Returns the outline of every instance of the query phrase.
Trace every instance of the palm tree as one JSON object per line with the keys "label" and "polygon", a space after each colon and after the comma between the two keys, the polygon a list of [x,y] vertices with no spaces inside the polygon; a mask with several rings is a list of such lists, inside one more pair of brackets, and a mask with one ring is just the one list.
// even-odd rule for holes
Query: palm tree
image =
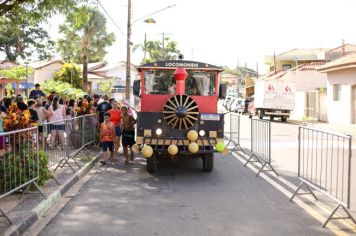
{"label": "palm tree", "polygon": [[142,44],[137,45],[133,48],[134,52],[135,50],[140,49],[145,53],[147,52],[149,54],[149,58],[144,57],[142,61],[142,63],[147,63],[155,61],[164,60],[173,60],[177,59],[180,52],[178,48],[177,47],[177,42],[173,41],[170,38],[166,37],[164,39],[164,49],[163,46],[163,42],[159,40],[155,41],[146,41]]}
{"label": "palm tree", "polygon": [[60,32],[64,34],[64,39],[58,40],[58,48],[64,59],[70,60],[70,61],[83,64],[83,82],[82,84],[83,90],[88,91],[88,62],[96,62],[102,60],[107,52],[105,51],[105,47],[112,45],[115,39],[114,34],[113,33],[107,34],[106,29],[106,19],[98,10],[87,6],[82,6],[68,16],[65,24],[60,26]]}

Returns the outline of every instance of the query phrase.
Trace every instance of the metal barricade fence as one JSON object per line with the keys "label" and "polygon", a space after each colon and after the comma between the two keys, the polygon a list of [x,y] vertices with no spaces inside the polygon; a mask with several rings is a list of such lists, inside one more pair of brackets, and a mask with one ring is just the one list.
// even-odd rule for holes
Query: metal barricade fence
{"label": "metal barricade fence", "polygon": [[[89,158],[89,154],[87,148],[88,145],[94,142],[97,130],[96,127],[96,118],[95,114],[90,114],[67,119],[60,121],[43,124],[43,138],[40,146],[49,154],[49,167],[56,166],[54,170],[55,172],[58,167],[70,167],[75,173],[75,170],[72,165],[72,163],[79,168],[81,168],[75,157],[82,151]],[[70,160],[73,160],[71,165]]]}
{"label": "metal barricade fence", "polygon": [[[39,160],[38,131],[37,127],[29,128],[0,134],[0,199],[21,189],[24,194],[33,184],[45,199],[46,197],[36,182],[39,178],[39,171],[40,165]],[[0,213],[7,219],[10,224],[14,224],[1,208]]]}
{"label": "metal barricade fence", "polygon": [[227,113],[229,114],[225,114],[225,125],[228,121],[229,124],[227,132],[224,132],[225,136],[225,138],[229,140],[226,146],[227,148],[231,143],[233,144],[233,148],[231,149],[230,154],[235,151],[243,151],[243,150],[240,145],[240,115],[235,113]]}
{"label": "metal barricade fence", "polygon": [[[277,172],[274,169],[271,164],[271,122],[265,120],[251,119],[251,155],[244,165],[245,166],[250,162],[258,162],[262,165],[256,175],[257,177],[261,171],[272,171],[278,176]],[[267,164],[271,169],[264,170],[264,169]],[[253,157],[256,161],[251,161]]]}
{"label": "metal barricade fence", "polygon": [[[347,209],[350,208],[351,170],[351,163],[352,151],[351,146],[352,140],[351,136],[332,133],[308,127],[299,126],[298,144],[298,178],[302,181],[290,199],[291,202],[296,195],[307,194],[312,194],[317,201],[317,198],[310,187],[324,194],[337,202],[337,205],[323,225],[324,228],[331,219],[340,219],[340,217],[332,217],[341,206],[348,216],[343,218],[351,219],[356,225],[356,222]],[[298,193],[304,184],[308,192]]]}

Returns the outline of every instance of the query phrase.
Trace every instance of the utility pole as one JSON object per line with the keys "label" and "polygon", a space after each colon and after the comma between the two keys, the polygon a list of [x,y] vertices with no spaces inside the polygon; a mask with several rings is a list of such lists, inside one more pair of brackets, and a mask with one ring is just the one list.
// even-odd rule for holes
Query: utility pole
{"label": "utility pole", "polygon": [[146,63],[146,58],[147,44],[147,37],[145,32],[144,41],[144,56],[143,63]]}
{"label": "utility pole", "polygon": [[237,79],[236,77],[237,92],[237,97],[239,97],[239,86],[241,78],[241,75],[237,72],[239,72],[239,59],[237,62],[236,72],[238,73],[236,73]]}
{"label": "utility pole", "polygon": [[[134,23],[131,23],[131,0],[128,0],[128,11],[127,30],[127,49],[126,68],[126,90],[125,88],[126,99],[128,100],[130,99],[131,79],[131,75],[130,71],[131,67],[131,43],[132,45],[131,38],[131,32],[132,24],[133,24],[138,21],[149,16],[156,14],[162,11],[173,7],[177,5],[175,4],[171,5],[164,8],[160,9],[145,16],[137,19],[132,22]],[[147,21],[146,23],[152,23]],[[156,22],[151,22],[154,23]]]}
{"label": "utility pole", "polygon": [[276,56],[274,51],[274,75],[276,75]]}
{"label": "utility pole", "polygon": [[127,31],[127,50],[126,69],[126,89],[125,91],[126,95],[126,99],[130,100],[130,95],[131,79],[130,75],[131,57],[131,0],[128,0],[128,12]]}
{"label": "utility pole", "polygon": [[164,60],[164,56],[165,52],[164,54],[165,47],[164,42],[164,31],[162,34],[162,60]]}
{"label": "utility pole", "polygon": [[162,58],[160,59],[164,60],[165,58],[164,59],[165,55],[165,35],[170,34],[172,33],[165,33],[163,32],[158,34],[162,34]]}

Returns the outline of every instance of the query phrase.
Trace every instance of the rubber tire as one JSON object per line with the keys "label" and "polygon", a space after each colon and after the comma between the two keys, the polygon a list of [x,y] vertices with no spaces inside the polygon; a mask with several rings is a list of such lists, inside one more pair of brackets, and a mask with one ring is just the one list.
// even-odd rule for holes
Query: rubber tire
{"label": "rubber tire", "polygon": [[287,118],[283,116],[282,115],[281,120],[282,122],[286,122],[287,120]]}
{"label": "rubber tire", "polygon": [[263,111],[259,110],[258,109],[257,114],[259,119],[263,119]]}
{"label": "rubber tire", "polygon": [[148,172],[151,173],[155,173],[157,170],[157,153],[154,152],[152,156],[153,157],[147,158],[146,159],[146,167]]}
{"label": "rubber tire", "polygon": [[213,170],[214,162],[214,153],[206,153],[203,158],[203,170],[207,172],[211,172]]}
{"label": "rubber tire", "polygon": [[274,116],[270,116],[270,120],[273,121],[274,120]]}

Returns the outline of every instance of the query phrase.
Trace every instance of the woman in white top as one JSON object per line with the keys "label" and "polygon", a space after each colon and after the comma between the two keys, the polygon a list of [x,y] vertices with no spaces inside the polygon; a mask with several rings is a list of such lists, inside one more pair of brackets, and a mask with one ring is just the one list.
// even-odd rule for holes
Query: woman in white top
{"label": "woman in white top", "polygon": [[58,134],[60,143],[63,151],[64,149],[64,139],[65,123],[64,118],[65,120],[65,110],[64,106],[59,104],[59,97],[55,96],[48,110],[50,114],[49,124],[50,123],[51,123],[50,127],[51,133],[51,149],[54,149],[56,137]]}
{"label": "woman in white top", "polygon": [[44,145],[43,138],[43,124],[46,123],[47,116],[48,118],[50,114],[42,105],[42,101],[39,99],[38,98],[36,105],[37,106],[33,109],[37,112],[39,119],[37,122],[38,123],[39,139],[41,145]]}

